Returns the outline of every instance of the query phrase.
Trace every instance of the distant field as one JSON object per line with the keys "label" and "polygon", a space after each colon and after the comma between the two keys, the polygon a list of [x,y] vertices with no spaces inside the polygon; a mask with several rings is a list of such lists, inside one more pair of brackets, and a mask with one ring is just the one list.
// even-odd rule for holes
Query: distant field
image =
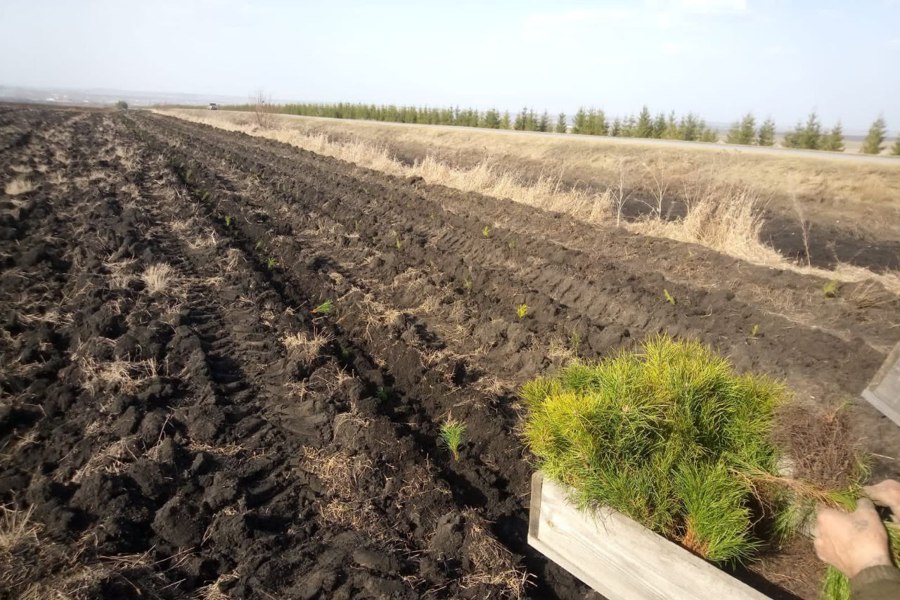
{"label": "distant field", "polygon": [[[708,179],[723,184],[749,186],[771,198],[773,206],[791,210],[794,194],[802,202],[816,206],[809,218],[849,219],[889,239],[900,236],[900,159],[859,155],[850,141],[846,153],[836,153],[673,141],[538,133],[427,125],[415,125],[280,115],[269,115],[278,124],[306,133],[329,135],[341,141],[360,141],[385,147],[400,158],[414,160],[427,154],[465,166],[471,166],[487,158],[501,162],[527,176],[540,174],[557,177],[568,183],[587,185],[605,185],[617,178],[620,162],[627,164],[626,185],[641,190],[649,177],[645,165],[660,170],[673,183],[686,179]],[[254,114],[182,110],[175,112],[247,126],[253,126]]]}
{"label": "distant field", "polygon": [[422,177],[428,182],[515,200],[531,205],[567,213],[591,222],[620,222],[639,233],[697,243],[758,264],[791,268],[797,265],[840,270],[823,276],[851,280],[867,279],[871,271],[888,274],[887,287],[900,288],[900,160],[884,157],[639,139],[517,132],[456,127],[400,124],[263,114],[265,128],[260,126],[258,114],[243,112],[172,109],[165,112],[184,118],[275,139],[392,174]]}

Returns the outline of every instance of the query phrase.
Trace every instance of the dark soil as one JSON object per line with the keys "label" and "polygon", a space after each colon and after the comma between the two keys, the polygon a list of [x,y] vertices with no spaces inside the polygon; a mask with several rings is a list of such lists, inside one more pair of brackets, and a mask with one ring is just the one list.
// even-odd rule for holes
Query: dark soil
{"label": "dark soil", "polygon": [[[118,598],[584,598],[597,596],[526,545],[530,461],[518,438],[517,385],[573,355],[595,360],[659,332],[697,337],[731,356],[736,366],[784,378],[813,411],[850,401],[850,428],[866,435],[866,448],[886,457],[900,454],[896,428],[857,397],[899,336],[895,299],[852,304],[816,296],[821,281],[745,265],[700,248],[600,229],[503,201],[389,177],[270,141],[141,113],[106,113],[0,107],[2,181],[26,176],[37,187],[31,192],[3,198],[0,210],[0,503],[32,523],[11,547],[0,549],[0,597]],[[819,570],[806,549],[793,562],[763,563],[747,577],[783,597],[816,597]],[[793,319],[746,300],[758,286],[771,295],[808,297]],[[440,424],[450,415],[469,426],[458,463],[438,444]],[[168,265],[168,279],[156,288],[151,267]],[[718,290],[698,282],[717,275],[733,283]],[[877,474],[898,474],[895,461],[876,463]],[[314,311],[324,300],[333,300],[332,312]],[[525,302],[529,314],[519,319],[515,308]],[[678,300],[674,305],[663,300],[663,288]]]}

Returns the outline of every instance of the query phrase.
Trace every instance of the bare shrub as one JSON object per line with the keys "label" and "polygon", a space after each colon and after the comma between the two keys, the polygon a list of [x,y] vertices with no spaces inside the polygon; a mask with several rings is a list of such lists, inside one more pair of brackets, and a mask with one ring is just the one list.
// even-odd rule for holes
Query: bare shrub
{"label": "bare shrub", "polygon": [[804,213],[795,194],[792,201],[793,208],[798,218],[798,222],[801,229],[802,238],[807,267],[811,267],[811,257],[809,243],[809,237],[811,225],[805,217]]}
{"label": "bare shrub", "polygon": [[617,176],[616,183],[608,189],[616,217],[616,227],[621,226],[621,222],[623,210],[631,194],[630,192],[626,193],[625,185],[626,169],[626,164],[624,159],[619,161],[617,169]]}
{"label": "bare shrub", "polygon": [[275,109],[269,96],[262,90],[258,90],[251,99],[255,123],[260,129],[267,130],[272,129],[275,123],[274,114]]}
{"label": "bare shrub", "polygon": [[665,199],[671,182],[671,178],[667,172],[663,163],[658,161],[652,164],[644,163],[644,169],[649,175],[651,179],[650,191],[655,202],[651,207],[654,211],[657,218],[663,218],[662,212]]}

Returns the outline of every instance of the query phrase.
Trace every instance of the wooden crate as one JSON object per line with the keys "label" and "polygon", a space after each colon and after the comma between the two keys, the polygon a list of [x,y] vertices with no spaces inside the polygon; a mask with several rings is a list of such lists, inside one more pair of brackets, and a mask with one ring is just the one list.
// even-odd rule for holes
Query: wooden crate
{"label": "wooden crate", "polygon": [[605,508],[592,514],[579,510],[566,500],[565,490],[538,472],[533,475],[528,538],[528,543],[609,600],[677,600],[721,598],[731,600],[770,600],[768,597],[705,561],[616,511]]}
{"label": "wooden crate", "polygon": [[900,344],[899,342],[888,356],[880,369],[873,378],[870,384],[862,393],[862,397],[874,406],[883,414],[892,420],[895,424],[900,425]]}

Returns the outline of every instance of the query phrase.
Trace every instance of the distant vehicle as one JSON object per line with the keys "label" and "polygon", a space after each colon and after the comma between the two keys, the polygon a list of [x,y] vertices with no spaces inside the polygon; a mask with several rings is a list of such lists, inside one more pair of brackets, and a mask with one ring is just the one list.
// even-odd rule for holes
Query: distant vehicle
{"label": "distant vehicle", "polygon": [[209,103],[208,109],[211,110],[218,110],[218,106],[217,103]]}

